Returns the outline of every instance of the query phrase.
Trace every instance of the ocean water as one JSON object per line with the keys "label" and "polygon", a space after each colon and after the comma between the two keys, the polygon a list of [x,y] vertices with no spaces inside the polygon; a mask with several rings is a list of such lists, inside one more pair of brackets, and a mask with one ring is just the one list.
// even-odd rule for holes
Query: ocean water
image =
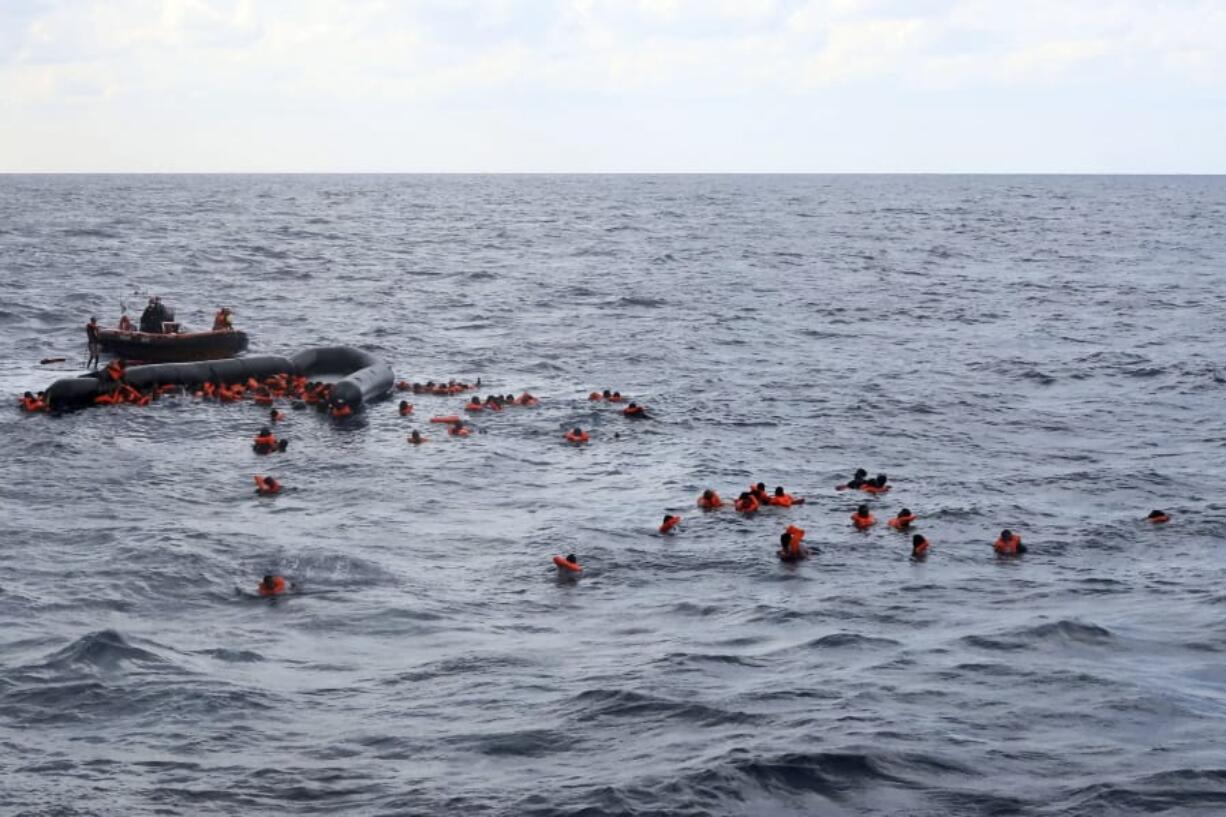
{"label": "ocean water", "polygon": [[[7,815],[1029,815],[1226,814],[1226,419],[1226,179],[1185,177],[602,176],[0,176],[0,388],[9,398],[82,370],[87,316],[109,325],[152,292],[173,303],[184,324],[206,326],[217,304],[231,305],[255,352],[290,353],[315,344],[352,343],[385,357],[401,379],[483,378],[482,393],[533,391],[544,404],[475,419],[482,433],[461,441],[441,437],[425,418],[457,411],[464,398],[417,396],[410,420],[385,401],[345,424],[290,410],[287,454],[257,459],[248,448],[265,412],[182,399],[54,416],[0,412],[0,813]],[[808,497],[807,505],[745,517],[693,507],[706,486],[730,498],[756,480]],[[908,538],[883,526],[855,533],[847,516],[865,498],[881,520],[908,505],[933,546],[925,563],[910,561]],[[832,490],[857,467],[889,473],[894,491],[877,499]],[[772,553],[787,523],[805,527],[815,558],[785,566]],[[634,424],[586,394],[610,387],[648,405],[654,419]],[[272,602],[251,597],[259,576],[272,570],[300,582],[303,593]],[[1019,531],[1031,552],[1019,560],[996,559],[990,546],[1002,526]],[[559,580],[549,558],[573,551],[588,568],[579,581]],[[251,494],[251,474],[274,473],[289,489],[271,500]],[[560,438],[574,424],[592,429],[592,444],[575,450]],[[655,532],[665,511],[686,517],[675,537]],[[1152,507],[1173,514],[1165,528],[1140,521]],[[432,437],[420,448],[404,442],[411,427]]]}

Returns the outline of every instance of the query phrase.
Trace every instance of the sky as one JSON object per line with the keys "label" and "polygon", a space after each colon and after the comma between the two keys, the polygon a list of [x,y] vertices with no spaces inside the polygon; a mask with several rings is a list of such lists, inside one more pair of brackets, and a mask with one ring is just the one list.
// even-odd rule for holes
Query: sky
{"label": "sky", "polygon": [[1226,0],[0,0],[0,172],[889,172],[1226,173]]}

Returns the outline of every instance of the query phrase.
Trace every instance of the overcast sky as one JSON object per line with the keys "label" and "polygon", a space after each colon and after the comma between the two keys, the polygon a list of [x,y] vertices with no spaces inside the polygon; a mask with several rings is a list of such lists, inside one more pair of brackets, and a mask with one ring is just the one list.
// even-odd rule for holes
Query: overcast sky
{"label": "overcast sky", "polygon": [[1226,172],[1226,0],[270,0],[0,0],[0,171],[603,171]]}

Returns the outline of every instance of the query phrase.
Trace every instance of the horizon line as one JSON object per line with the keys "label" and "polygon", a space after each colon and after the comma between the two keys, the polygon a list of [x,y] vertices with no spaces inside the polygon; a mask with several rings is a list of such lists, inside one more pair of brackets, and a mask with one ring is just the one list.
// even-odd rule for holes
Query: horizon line
{"label": "horizon line", "polygon": [[551,170],[547,171],[433,170],[262,170],[258,171],[246,170],[0,170],[0,176],[288,176],[591,176],[1073,176],[1096,177],[1130,176],[1145,177],[1209,177],[1226,176],[1226,171],[1075,171],[1064,170],[1018,171],[1007,170],[889,171],[846,170],[842,171],[760,171],[754,170],[584,171]]}

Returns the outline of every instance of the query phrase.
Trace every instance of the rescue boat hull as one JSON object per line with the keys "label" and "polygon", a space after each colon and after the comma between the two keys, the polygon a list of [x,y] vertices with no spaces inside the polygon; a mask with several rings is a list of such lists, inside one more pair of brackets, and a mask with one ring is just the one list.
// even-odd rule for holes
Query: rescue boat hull
{"label": "rescue boat hull", "polygon": [[248,338],[245,332],[232,330],[186,333],[163,334],[109,329],[99,329],[99,341],[102,350],[125,360],[154,363],[193,362],[231,358],[246,350],[248,345]]}

